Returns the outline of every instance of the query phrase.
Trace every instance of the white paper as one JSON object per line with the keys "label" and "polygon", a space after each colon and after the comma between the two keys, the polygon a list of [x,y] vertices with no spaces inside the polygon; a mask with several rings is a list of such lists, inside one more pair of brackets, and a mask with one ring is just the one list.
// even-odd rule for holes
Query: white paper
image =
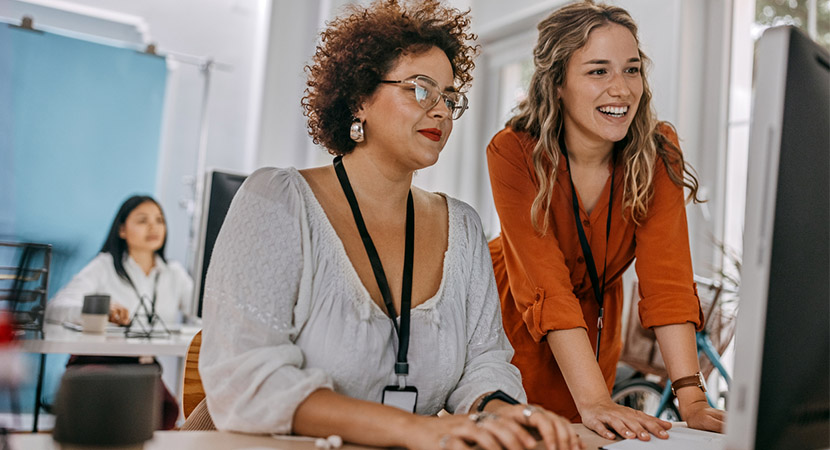
{"label": "white paper", "polygon": [[642,441],[635,439],[630,439],[609,444],[602,447],[603,449],[612,450],[637,450],[641,449],[654,450],[670,449],[673,450],[723,450],[725,447],[725,435],[716,433],[675,426],[668,431],[670,437],[667,439],[660,439],[652,436],[650,441]]}

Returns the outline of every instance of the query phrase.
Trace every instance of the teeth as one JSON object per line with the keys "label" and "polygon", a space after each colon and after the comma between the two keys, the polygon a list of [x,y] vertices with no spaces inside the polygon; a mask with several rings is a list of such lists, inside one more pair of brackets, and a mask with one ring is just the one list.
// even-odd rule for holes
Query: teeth
{"label": "teeth", "polygon": [[626,114],[629,108],[628,106],[618,107],[605,106],[603,107],[599,107],[598,110],[603,113],[617,117],[621,117]]}

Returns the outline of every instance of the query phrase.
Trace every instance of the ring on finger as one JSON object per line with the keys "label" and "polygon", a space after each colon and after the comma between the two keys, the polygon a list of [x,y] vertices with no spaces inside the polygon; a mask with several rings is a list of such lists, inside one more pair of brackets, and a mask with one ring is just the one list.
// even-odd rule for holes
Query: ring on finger
{"label": "ring on finger", "polygon": [[526,421],[529,421],[533,413],[538,409],[534,406],[530,405],[526,405],[522,411],[522,415],[523,415]]}
{"label": "ring on finger", "polygon": [[450,438],[449,434],[442,436],[439,442],[439,445],[440,449],[445,450],[447,449],[447,445]]}

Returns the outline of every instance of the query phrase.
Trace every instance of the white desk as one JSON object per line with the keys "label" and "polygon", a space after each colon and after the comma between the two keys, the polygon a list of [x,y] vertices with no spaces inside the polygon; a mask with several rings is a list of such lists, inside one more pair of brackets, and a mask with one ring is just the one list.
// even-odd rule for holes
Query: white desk
{"label": "white desk", "polygon": [[33,425],[33,431],[37,431],[46,354],[64,354],[110,356],[174,356],[179,358],[176,372],[177,378],[174,387],[174,396],[179,397],[181,392],[181,383],[183,371],[183,358],[186,357],[189,344],[195,334],[199,331],[200,327],[190,326],[182,326],[181,331],[164,338],[128,338],[122,333],[89,334],[71,330],[56,324],[45,324],[43,330],[43,339],[26,339],[19,341],[21,352],[41,354],[36,391],[36,396]]}
{"label": "white desk", "polygon": [[90,334],[70,330],[60,325],[52,324],[45,324],[44,329],[44,339],[30,339],[20,341],[20,351],[29,353],[52,354],[57,353],[64,354],[118,356],[170,356],[185,357],[189,343],[200,328],[192,326],[183,326],[181,332],[171,334],[170,338],[127,338],[122,334],[109,333],[99,334]]}
{"label": "white desk", "polygon": [[[237,449],[270,448],[286,450],[316,450],[313,438],[292,438],[248,435],[234,433],[211,431],[156,431],[153,439],[145,444],[144,450],[166,450],[170,449],[183,450],[226,450]],[[50,434],[12,434],[10,438],[11,449],[42,450],[59,450],[59,445],[53,441]],[[587,450],[595,450],[606,444],[613,442],[600,437],[580,424],[573,424],[582,438]],[[369,449],[370,447],[359,446],[344,444],[342,450],[352,450]],[[540,442],[536,450],[544,449]]]}

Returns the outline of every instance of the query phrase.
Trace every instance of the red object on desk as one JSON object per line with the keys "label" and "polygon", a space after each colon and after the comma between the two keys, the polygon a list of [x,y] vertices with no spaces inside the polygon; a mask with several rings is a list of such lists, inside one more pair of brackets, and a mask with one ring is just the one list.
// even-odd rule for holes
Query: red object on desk
{"label": "red object on desk", "polygon": [[5,312],[0,312],[0,345],[12,342],[15,336],[14,330],[11,323],[11,318],[10,314],[4,311]]}

